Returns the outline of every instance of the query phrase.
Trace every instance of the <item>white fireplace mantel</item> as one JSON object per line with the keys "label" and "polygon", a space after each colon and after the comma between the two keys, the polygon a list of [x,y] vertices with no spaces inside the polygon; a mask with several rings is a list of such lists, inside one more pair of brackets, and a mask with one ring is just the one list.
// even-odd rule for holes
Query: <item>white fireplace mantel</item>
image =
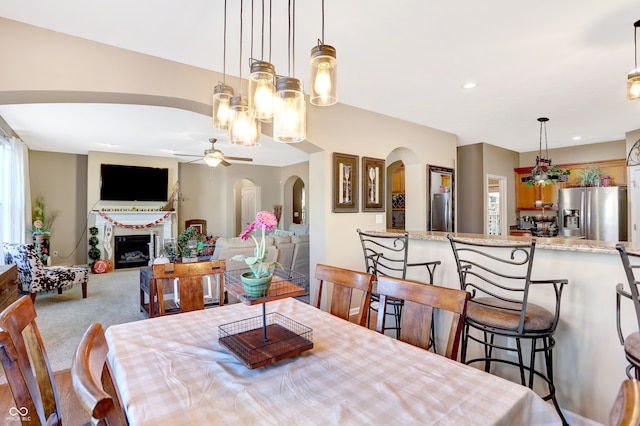
{"label": "white fireplace mantel", "polygon": [[[164,240],[172,239],[173,233],[173,227],[175,220],[176,213],[172,211],[108,211],[104,212],[98,211],[92,211],[94,218],[94,226],[98,228],[98,239],[103,243],[102,247],[98,247],[101,251],[101,259],[112,259],[111,246],[112,248],[112,238],[116,235],[125,233],[136,232],[141,233],[152,232]],[[156,220],[160,222],[155,224]]]}

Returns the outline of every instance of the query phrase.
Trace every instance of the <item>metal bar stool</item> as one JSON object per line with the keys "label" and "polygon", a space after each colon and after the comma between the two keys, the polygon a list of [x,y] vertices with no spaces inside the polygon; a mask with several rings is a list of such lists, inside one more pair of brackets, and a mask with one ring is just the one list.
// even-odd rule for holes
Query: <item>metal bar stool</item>
{"label": "metal bar stool", "polygon": [[[635,277],[634,270],[640,270],[640,254],[630,253],[627,252],[624,244],[615,245],[620,255],[627,279],[630,292],[625,291],[622,283],[617,284],[616,289],[616,308],[617,330],[620,341],[624,348],[626,358],[629,362],[626,372],[629,378],[635,377],[636,379],[640,379],[640,299],[638,287],[640,283]],[[621,297],[623,296],[632,300],[634,305],[638,324],[638,330],[630,334],[625,338],[622,331],[621,322]],[[632,369],[634,369],[634,375],[630,374]]]}
{"label": "metal bar stool", "polygon": [[[433,284],[433,279],[436,267],[441,264],[441,261],[436,261],[417,263],[408,263],[408,252],[409,236],[407,232],[395,235],[367,233],[357,229],[363,249],[366,271],[376,276],[388,276],[396,278],[406,279],[407,267],[425,267],[429,275],[429,284]],[[385,330],[396,329],[396,338],[400,339],[401,318],[404,301],[396,298],[389,298],[386,306],[391,306],[393,311],[390,315],[394,316],[394,326],[385,326]],[[378,292],[371,292],[370,311],[378,311],[379,301],[379,296]],[[433,338],[434,327],[432,321],[432,340]]]}
{"label": "metal bar stool", "polygon": [[[539,377],[546,382],[549,392],[543,399],[552,401],[564,424],[566,423],[555,396],[553,377],[552,352],[555,342],[553,337],[559,318],[561,294],[568,281],[564,279],[544,280],[530,280],[535,250],[535,239],[529,244],[504,244],[502,240],[495,243],[480,244],[448,235],[453,251],[462,290],[471,291],[472,297],[468,304],[463,335],[461,361],[467,364],[483,361],[485,371],[490,372],[491,363],[509,364],[519,368],[521,384],[533,389],[534,377]],[[542,286],[550,288],[555,296],[553,312],[537,304],[529,302],[530,290],[542,290]],[[472,359],[466,359],[469,340],[481,343],[485,355]],[[536,369],[535,359],[537,353],[544,353],[544,369]],[[530,351],[527,363],[523,355],[522,340],[530,341]],[[516,352],[517,362],[501,357],[499,353]],[[515,348],[502,341],[507,339],[515,339]],[[478,330],[483,337],[470,333],[471,329]]]}

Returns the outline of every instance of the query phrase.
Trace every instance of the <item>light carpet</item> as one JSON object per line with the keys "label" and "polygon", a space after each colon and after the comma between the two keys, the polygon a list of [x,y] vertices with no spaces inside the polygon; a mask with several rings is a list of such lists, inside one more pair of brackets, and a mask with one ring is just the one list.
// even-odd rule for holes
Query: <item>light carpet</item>
{"label": "light carpet", "polygon": [[[101,323],[105,330],[111,325],[135,321],[147,318],[146,314],[140,311],[139,302],[139,268],[111,272],[104,274],[89,274],[86,299],[82,298],[81,286],[78,285],[59,294],[55,292],[38,294],[35,303],[37,316],[36,321],[53,371],[69,369],[75,352],[84,333],[92,323]],[[4,371],[0,368],[0,382],[6,382]]]}

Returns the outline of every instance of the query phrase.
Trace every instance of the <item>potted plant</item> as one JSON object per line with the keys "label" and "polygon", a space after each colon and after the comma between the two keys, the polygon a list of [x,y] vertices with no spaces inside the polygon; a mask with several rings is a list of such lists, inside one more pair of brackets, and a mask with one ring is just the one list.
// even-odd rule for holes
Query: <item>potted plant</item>
{"label": "potted plant", "polygon": [[[250,297],[262,297],[268,293],[271,283],[273,275],[273,269],[277,266],[282,266],[277,262],[266,262],[268,251],[266,248],[265,235],[265,230],[273,230],[277,225],[278,221],[276,217],[273,213],[266,211],[262,211],[257,213],[255,221],[248,226],[240,235],[241,240],[246,240],[251,236],[256,246],[254,250],[254,256],[249,257],[242,255],[233,256],[232,259],[238,261],[243,261],[249,266],[250,270],[241,274],[241,279],[246,295]],[[254,235],[257,228],[261,229],[261,239],[259,242]]]}
{"label": "potted plant", "polygon": [[33,220],[31,228],[31,232],[37,241],[43,241],[45,237],[49,237],[51,234],[51,228],[57,214],[47,214],[46,206],[44,202],[44,198],[39,196],[35,200],[32,209],[32,218]]}
{"label": "potted plant", "polygon": [[192,226],[186,229],[178,236],[177,243],[179,255],[183,258],[183,262],[185,261],[189,261],[196,256],[198,243],[202,241],[207,237],[199,234],[198,229]]}
{"label": "potted plant", "polygon": [[564,170],[559,167],[560,166],[554,164],[549,166],[545,165],[537,165],[532,169],[531,176],[527,177],[526,184],[528,186],[532,186],[536,185],[540,186],[544,186],[552,184],[556,184],[567,180],[567,176],[570,175],[570,169]]}
{"label": "potted plant", "polygon": [[580,178],[580,186],[599,186],[599,184],[602,179],[604,174],[601,168],[595,165],[592,165],[578,171],[576,175],[579,180]]}

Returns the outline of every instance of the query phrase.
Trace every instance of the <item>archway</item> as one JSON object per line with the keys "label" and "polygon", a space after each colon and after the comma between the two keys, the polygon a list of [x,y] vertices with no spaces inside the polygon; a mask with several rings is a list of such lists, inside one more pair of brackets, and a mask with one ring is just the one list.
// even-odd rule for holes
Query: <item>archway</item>
{"label": "archway", "polygon": [[280,224],[282,229],[287,230],[292,223],[308,223],[308,219],[307,215],[308,211],[308,207],[307,203],[308,199],[308,195],[305,183],[301,177],[297,175],[292,175],[285,181],[283,191],[283,199],[284,201],[282,218]]}
{"label": "archway", "polygon": [[233,186],[234,190],[234,223],[235,235],[239,235],[243,231],[245,227],[255,219],[255,216],[261,205],[261,188],[252,181],[245,178],[241,178],[236,181]]}

